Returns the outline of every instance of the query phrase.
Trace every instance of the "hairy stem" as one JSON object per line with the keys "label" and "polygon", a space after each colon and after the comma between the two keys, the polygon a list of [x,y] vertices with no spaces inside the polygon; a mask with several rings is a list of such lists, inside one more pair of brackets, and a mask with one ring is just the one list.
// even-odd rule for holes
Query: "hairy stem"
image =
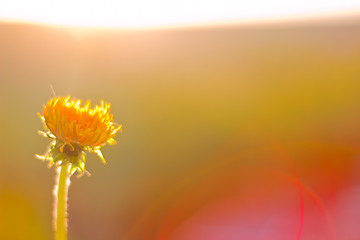
{"label": "hairy stem", "polygon": [[56,240],[67,240],[67,209],[68,193],[68,189],[70,182],[70,169],[71,165],[72,164],[67,161],[66,161],[59,167],[58,172],[58,179],[56,187],[55,186],[56,213],[55,218],[56,216]]}

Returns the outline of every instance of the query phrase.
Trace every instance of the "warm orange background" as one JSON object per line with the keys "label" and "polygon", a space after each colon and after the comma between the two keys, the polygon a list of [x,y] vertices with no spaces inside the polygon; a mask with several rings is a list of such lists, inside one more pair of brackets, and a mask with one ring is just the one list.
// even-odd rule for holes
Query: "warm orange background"
{"label": "warm orange background", "polygon": [[55,172],[33,156],[45,152],[50,141],[36,134],[43,126],[36,114],[52,95],[50,84],[58,95],[71,95],[98,103],[102,99],[111,103],[115,121],[123,124],[123,132],[116,137],[118,145],[103,148],[103,152],[108,164],[104,165],[94,154],[88,154],[87,169],[93,176],[79,178],[73,177],[69,195],[69,239],[150,240],[250,240],[325,239],[360,240],[360,63],[360,19],[349,21],[331,21],[260,25],[152,30],[89,30],[0,23],[0,239],[52,239],[53,188]]}

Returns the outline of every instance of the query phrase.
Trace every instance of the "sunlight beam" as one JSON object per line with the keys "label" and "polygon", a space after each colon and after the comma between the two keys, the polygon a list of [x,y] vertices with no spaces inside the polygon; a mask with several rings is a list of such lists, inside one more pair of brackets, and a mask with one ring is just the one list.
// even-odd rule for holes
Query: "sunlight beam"
{"label": "sunlight beam", "polygon": [[260,19],[275,18],[280,18],[294,16],[314,15],[318,14],[335,12],[337,13],[360,10],[360,2],[357,0],[307,0],[299,1],[277,0],[268,1],[264,0],[243,1],[239,0],[230,0],[226,1],[216,0],[199,0],[195,1],[191,0],[176,1],[156,0],[151,1],[141,0],[124,1],[106,0],[84,0],[72,1],[68,0],[58,1],[36,0],[28,1],[24,0],[0,1],[0,20],[5,21],[23,21],[39,23],[76,26],[111,27],[146,27],[197,24],[220,22],[249,21]]}

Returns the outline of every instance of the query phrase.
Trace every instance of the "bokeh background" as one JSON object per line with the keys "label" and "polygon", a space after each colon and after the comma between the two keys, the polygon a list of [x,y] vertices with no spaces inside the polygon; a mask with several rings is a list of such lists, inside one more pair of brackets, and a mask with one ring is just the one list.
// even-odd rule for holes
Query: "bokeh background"
{"label": "bokeh background", "polygon": [[0,240],[52,239],[53,190],[55,170],[33,156],[45,153],[50,141],[36,133],[43,128],[36,113],[42,111],[42,107],[53,95],[50,85],[58,96],[69,95],[98,103],[102,99],[111,103],[115,121],[123,125],[123,132],[116,137],[118,145],[102,148],[107,162],[106,166],[93,154],[88,154],[86,167],[92,177],[72,178],[69,195],[69,239],[150,240],[223,240],[254,239],[353,240],[360,239],[360,74],[360,18],[338,19],[309,20],[309,21],[141,30],[73,28],[4,23],[0,26]]}

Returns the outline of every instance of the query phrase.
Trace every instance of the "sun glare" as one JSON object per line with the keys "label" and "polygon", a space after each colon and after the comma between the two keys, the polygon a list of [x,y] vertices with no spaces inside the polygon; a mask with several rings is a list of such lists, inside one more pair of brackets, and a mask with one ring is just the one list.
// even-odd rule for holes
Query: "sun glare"
{"label": "sun glare", "polygon": [[34,0],[30,1],[22,0],[0,1],[0,21],[15,21],[72,26],[101,27],[120,27],[129,28],[169,26],[179,25],[200,24],[223,22],[251,21],[255,20],[273,18],[282,18],[292,16],[297,16],[312,15],[335,12],[341,12],[354,11],[354,9],[360,9],[360,2],[357,0],[309,0],[297,1],[275,0],[255,0],[251,1],[231,0],[226,1],[216,0],[185,0],[181,1],[165,0],[155,0],[151,1],[143,0],[122,1],[108,0],[79,0],[75,1],[67,0],[57,0],[53,1],[41,0]]}

